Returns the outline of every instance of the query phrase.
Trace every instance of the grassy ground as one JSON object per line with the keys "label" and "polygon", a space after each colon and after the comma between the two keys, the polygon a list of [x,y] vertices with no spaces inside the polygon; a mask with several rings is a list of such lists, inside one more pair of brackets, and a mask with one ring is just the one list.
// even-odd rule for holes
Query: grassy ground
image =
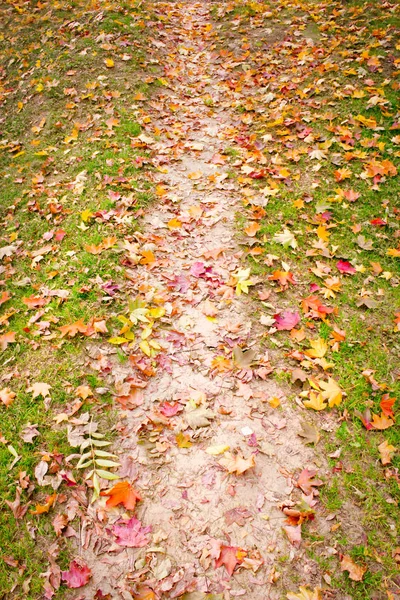
{"label": "grassy ground", "polygon": [[[322,3],[292,1],[273,3],[241,2],[215,6],[214,13],[225,39],[219,50],[227,63],[235,63],[226,86],[236,91],[237,128],[227,149],[244,190],[244,212],[237,216],[240,232],[249,228],[245,246],[253,274],[275,287],[260,307],[260,313],[271,317],[280,309],[299,313],[300,321],[291,332],[266,329],[266,345],[275,351],[280,381],[294,379],[291,390],[293,400],[301,405],[318,383],[332,377],[344,393],[340,406],[303,414],[320,429],[319,451],[328,465],[330,475],[321,491],[322,508],[318,517],[307,529],[306,547],[334,589],[355,599],[396,597],[400,589],[397,552],[400,453],[394,449],[383,465],[379,447],[383,442],[399,450],[400,437],[396,419],[400,391],[398,311],[400,307],[399,236],[399,99],[400,48],[398,43],[399,5],[388,3],[384,5],[362,1]],[[347,555],[367,570],[360,581],[353,581],[338,568],[342,555]],[[314,312],[303,301],[311,296],[334,311],[329,314]],[[306,355],[313,341],[326,348],[319,358]],[[383,415],[383,420],[376,420],[371,428],[371,414]],[[332,514],[331,527],[323,522]],[[261,210],[260,199],[268,201]],[[278,237],[287,230],[286,238]]]}
{"label": "grassy ground", "polygon": [[[92,339],[100,340],[108,333],[123,287],[118,242],[136,230],[139,213],[152,199],[151,175],[144,179],[143,173],[149,171],[147,145],[137,139],[146,116],[142,103],[158,80],[150,64],[144,74],[147,22],[152,16],[141,3],[129,2],[109,2],[100,7],[94,2],[82,0],[66,3],[0,3],[1,118],[0,173],[2,179],[1,208],[1,302],[0,335],[2,351],[0,474],[1,515],[0,594],[2,598],[39,598],[43,587],[41,573],[47,570],[49,543],[57,539],[52,522],[56,514],[65,511],[64,483],[58,489],[57,506],[40,515],[31,514],[37,504],[44,504],[53,491],[48,485],[38,486],[34,470],[41,458],[53,474],[71,469],[63,460],[73,451],[67,441],[65,425],[53,422],[54,414],[69,409],[77,399],[82,401],[81,413],[89,407],[93,417],[105,423],[104,408],[109,406],[110,395],[97,392],[103,385],[85,364],[82,334],[62,337],[59,327],[82,321],[93,328],[85,333]],[[62,569],[68,562],[68,542],[59,537],[59,563]],[[5,503],[14,501],[20,491],[20,506],[28,509],[24,518]],[[28,389],[37,382],[52,386],[48,393],[36,394]],[[93,394],[84,399],[78,386],[88,386]],[[110,249],[92,248],[111,237]]]}

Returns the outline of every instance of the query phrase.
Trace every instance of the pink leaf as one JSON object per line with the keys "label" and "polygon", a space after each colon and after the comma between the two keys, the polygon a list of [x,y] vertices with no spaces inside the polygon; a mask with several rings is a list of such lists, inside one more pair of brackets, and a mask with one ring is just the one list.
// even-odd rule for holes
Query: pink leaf
{"label": "pink leaf", "polygon": [[161,404],[160,411],[164,416],[169,417],[175,416],[177,413],[183,410],[183,407],[177,402],[169,403],[171,402],[166,401]]}
{"label": "pink leaf", "polygon": [[285,311],[282,313],[274,315],[275,321],[275,327],[279,330],[290,330],[294,328],[300,321],[300,316],[298,312]]}
{"label": "pink leaf", "polygon": [[87,584],[90,579],[92,575],[90,568],[84,563],[79,559],[71,561],[69,571],[62,571],[62,581],[64,581],[69,588],[79,588]]}
{"label": "pink leaf", "polygon": [[355,268],[348,261],[340,260],[339,260],[336,265],[337,268],[340,272],[350,274],[354,274],[357,272]]}
{"label": "pink leaf", "polygon": [[132,519],[119,521],[120,524],[114,525],[112,532],[117,537],[116,541],[120,546],[127,547],[143,547],[151,540],[145,535],[151,531],[151,526],[143,528],[140,521],[134,517],[130,518]]}
{"label": "pink leaf", "polygon": [[203,274],[205,273],[206,269],[204,263],[200,262],[195,262],[192,266],[190,272],[193,276],[198,277]]}

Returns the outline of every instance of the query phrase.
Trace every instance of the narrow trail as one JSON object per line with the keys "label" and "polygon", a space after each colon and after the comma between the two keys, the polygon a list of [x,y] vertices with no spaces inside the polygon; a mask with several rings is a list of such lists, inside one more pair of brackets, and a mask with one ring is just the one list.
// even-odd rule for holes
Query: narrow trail
{"label": "narrow trail", "polygon": [[[133,481],[142,498],[134,514],[145,528],[151,526],[150,543],[140,548],[124,548],[116,543],[110,529],[124,517],[119,508],[104,512],[104,499],[89,508],[89,516],[81,534],[81,554],[94,573],[84,597],[133,598],[176,598],[187,592],[198,592],[189,598],[204,598],[206,594],[222,594],[218,598],[242,597],[254,600],[281,598],[290,584],[274,575],[279,557],[289,561],[289,568],[301,574],[308,564],[297,560],[303,552],[290,545],[282,530],[285,519],[281,507],[300,497],[292,476],[305,467],[312,468],[313,453],[298,438],[299,420],[283,391],[268,376],[272,369],[252,303],[246,294],[236,295],[234,282],[240,280],[243,265],[235,231],[235,215],[241,206],[241,193],[218,158],[234,125],[219,82],[221,66],[214,61],[213,46],[216,40],[207,2],[161,5],[160,9],[169,12],[158,47],[171,83],[150,102],[159,119],[153,123],[159,142],[146,133],[148,143],[159,159],[158,185],[163,200],[150,209],[143,222],[143,237],[137,233],[137,244],[157,258],[152,265],[140,265],[127,273],[132,282],[132,296],[166,307],[159,342],[164,351],[156,373],[145,389],[136,388],[131,364],[114,366],[113,377],[122,390],[130,389],[131,410],[119,411],[120,440],[116,446],[124,477]],[[232,368],[232,350],[237,346],[250,350],[255,357],[253,367]],[[276,396],[282,403],[277,410],[268,401]],[[203,99],[206,93],[212,97],[212,110]],[[226,569],[240,565],[231,578]]]}

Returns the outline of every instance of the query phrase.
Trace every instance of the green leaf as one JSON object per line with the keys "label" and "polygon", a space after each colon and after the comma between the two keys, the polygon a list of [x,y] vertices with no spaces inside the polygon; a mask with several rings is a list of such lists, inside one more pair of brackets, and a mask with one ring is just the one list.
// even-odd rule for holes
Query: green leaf
{"label": "green leaf", "polygon": [[85,440],[82,444],[81,443],[80,450],[81,452],[90,446],[90,439]]}
{"label": "green leaf", "polygon": [[117,475],[101,469],[98,469],[97,472],[98,476],[99,476],[104,479],[112,481],[113,480],[115,480],[121,478]]}
{"label": "green leaf", "polygon": [[92,440],[92,444],[97,447],[103,447],[111,445],[111,442],[104,441],[100,440]]}
{"label": "green leaf", "polygon": [[94,452],[95,455],[101,457],[112,457],[117,458],[117,456],[116,455],[106,451],[95,449]]}
{"label": "green leaf", "polygon": [[81,469],[86,468],[94,464],[92,459],[82,463],[78,463],[76,467],[77,469]]}
{"label": "green leaf", "polygon": [[100,466],[109,468],[116,467],[120,466],[120,463],[114,461],[103,459],[95,459],[95,463]]}
{"label": "green leaf", "polygon": [[91,437],[98,439],[102,439],[106,436],[104,434],[97,432],[93,432],[92,434],[91,432]]}

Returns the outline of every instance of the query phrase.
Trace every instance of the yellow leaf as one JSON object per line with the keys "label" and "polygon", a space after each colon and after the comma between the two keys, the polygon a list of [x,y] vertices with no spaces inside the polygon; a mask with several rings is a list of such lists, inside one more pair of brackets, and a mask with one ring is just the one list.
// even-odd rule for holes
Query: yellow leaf
{"label": "yellow leaf", "polygon": [[230,445],[215,445],[207,448],[205,451],[209,454],[214,456],[222,454],[230,449]]}
{"label": "yellow leaf", "polygon": [[89,209],[87,209],[83,211],[80,216],[81,216],[82,221],[86,222],[94,216],[94,212],[93,214]]}
{"label": "yellow leaf", "polygon": [[306,408],[311,408],[318,411],[324,410],[327,406],[327,405],[321,393],[316,393],[312,391],[310,391],[310,399],[305,401],[304,402],[304,406],[308,407]]}
{"label": "yellow leaf", "polygon": [[326,354],[328,347],[327,343],[321,338],[316,339],[318,340],[310,340],[310,343],[311,349],[306,350],[304,354],[311,358],[321,358]]}
{"label": "yellow leaf", "polygon": [[189,448],[192,446],[192,442],[190,440],[190,436],[181,432],[179,432],[175,437],[178,447],[183,448]]}
{"label": "yellow leaf", "polygon": [[172,219],[167,223],[169,229],[177,229],[181,228],[182,224],[183,223],[176,218]]}
{"label": "yellow leaf", "polygon": [[112,68],[114,67],[114,63],[113,59],[109,58],[106,58],[104,61],[105,64],[107,68]]}
{"label": "yellow leaf", "polygon": [[273,408],[277,408],[280,404],[281,402],[279,398],[277,397],[273,397],[268,400],[269,405]]}
{"label": "yellow leaf", "polygon": [[328,401],[329,407],[338,406],[341,404],[343,392],[337,383],[333,378],[329,377],[327,382],[323,381],[318,381],[319,385],[322,390],[321,394],[324,399]]}
{"label": "yellow leaf", "polygon": [[151,356],[151,348],[146,340],[142,340],[139,345],[139,346],[143,353],[149,357]]}

